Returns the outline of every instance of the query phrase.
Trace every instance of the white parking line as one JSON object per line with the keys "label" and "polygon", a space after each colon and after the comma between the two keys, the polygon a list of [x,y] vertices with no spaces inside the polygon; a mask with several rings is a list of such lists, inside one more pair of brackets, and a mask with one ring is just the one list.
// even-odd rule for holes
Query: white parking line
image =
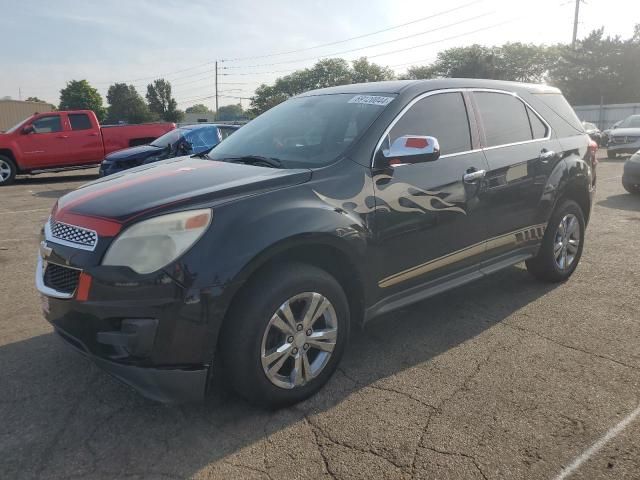
{"label": "white parking line", "polygon": [[12,211],[0,212],[0,215],[14,214],[27,213],[38,212],[45,211],[49,211],[52,209],[48,208],[42,208],[40,209],[25,210],[19,211]]}
{"label": "white parking line", "polygon": [[611,440],[619,434],[632,422],[640,415],[640,404],[636,409],[616,425],[613,427],[602,437],[573,461],[568,467],[564,468],[560,474],[553,479],[555,480],[562,480],[566,478],[574,472],[586,461],[595,454]]}

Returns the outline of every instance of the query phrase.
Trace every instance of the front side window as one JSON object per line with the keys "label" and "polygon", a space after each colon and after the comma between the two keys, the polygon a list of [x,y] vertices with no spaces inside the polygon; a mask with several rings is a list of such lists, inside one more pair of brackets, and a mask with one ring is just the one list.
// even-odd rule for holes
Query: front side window
{"label": "front side window", "polygon": [[397,122],[390,131],[388,140],[391,144],[397,138],[405,135],[428,136],[434,137],[439,141],[441,155],[457,153],[472,150],[469,121],[462,93],[458,92],[442,93],[428,96],[415,103]]}
{"label": "front side window", "polygon": [[473,92],[475,97],[484,129],[486,140],[486,146],[490,147],[532,140],[533,136],[525,104],[513,95],[488,92]]}
{"label": "front side window", "polygon": [[239,129],[208,154],[215,160],[255,155],[276,158],[281,161],[284,168],[313,168],[329,164],[339,158],[374,121],[395,97],[391,95],[326,94],[294,98],[282,103],[266,112]]}
{"label": "front side window", "polygon": [[88,115],[86,114],[69,114],[68,116],[72,130],[84,130],[91,129],[92,125]]}
{"label": "front side window", "polygon": [[193,149],[202,150],[200,149],[212,147],[219,142],[217,128],[218,127],[212,126],[210,127],[200,128],[188,131],[185,135],[186,141],[190,143]]}
{"label": "front side window", "polygon": [[42,117],[36,120],[32,123],[35,133],[53,133],[62,131],[62,126],[59,114],[54,116],[50,116]]}

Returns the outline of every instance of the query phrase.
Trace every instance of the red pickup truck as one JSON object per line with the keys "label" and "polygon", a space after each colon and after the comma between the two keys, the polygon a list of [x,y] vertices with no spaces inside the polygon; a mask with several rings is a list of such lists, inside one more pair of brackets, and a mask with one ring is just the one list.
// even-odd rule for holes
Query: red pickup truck
{"label": "red pickup truck", "polygon": [[44,170],[62,170],[86,167],[100,163],[108,153],[121,149],[148,143],[176,127],[175,123],[154,123],[131,125],[100,126],[94,112],[87,110],[51,112],[33,115],[4,133],[0,134],[0,186],[10,184],[14,179],[16,174],[38,173]]}

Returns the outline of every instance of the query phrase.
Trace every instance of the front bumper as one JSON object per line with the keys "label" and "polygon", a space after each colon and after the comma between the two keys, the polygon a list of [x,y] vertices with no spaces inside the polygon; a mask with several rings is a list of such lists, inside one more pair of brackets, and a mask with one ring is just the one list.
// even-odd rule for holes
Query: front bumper
{"label": "front bumper", "polygon": [[633,154],[640,150],[640,140],[632,143],[614,143],[610,140],[607,146],[607,151],[618,154]]}
{"label": "front bumper", "polygon": [[[222,317],[217,314],[216,289],[210,288],[197,290],[184,288],[162,272],[146,281],[125,277],[120,273],[111,277],[97,268],[88,268],[82,272],[91,276],[90,292],[86,299],[81,299],[81,284],[74,290],[61,292],[46,284],[43,266],[53,263],[57,268],[66,266],[55,250],[60,253],[67,249],[50,243],[48,249],[54,248],[45,262],[39,252],[35,285],[42,296],[44,317],[66,342],[116,378],[131,386],[144,396],[152,400],[165,403],[200,401],[205,397],[208,382],[210,366],[214,354],[218,328]],[[43,241],[43,250],[47,251],[47,243]]]}

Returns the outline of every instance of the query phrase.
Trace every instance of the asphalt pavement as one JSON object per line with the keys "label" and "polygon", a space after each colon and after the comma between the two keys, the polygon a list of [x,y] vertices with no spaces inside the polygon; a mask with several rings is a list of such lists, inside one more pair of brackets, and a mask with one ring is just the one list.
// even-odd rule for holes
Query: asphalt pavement
{"label": "asphalt pavement", "polygon": [[219,384],[205,404],[164,406],[143,399],[63,344],[42,317],[33,279],[39,231],[57,197],[96,177],[93,172],[48,175],[19,179],[14,186],[0,187],[0,478],[15,479],[165,479],[184,478],[211,479],[410,479],[640,479],[640,197],[627,194],[620,184],[623,160],[607,160],[602,154],[598,170],[598,190],[581,263],[570,281],[555,286],[535,281],[520,264],[477,282],[373,321],[364,331],[356,330],[337,374],[318,395],[292,408],[271,412],[249,406]]}

